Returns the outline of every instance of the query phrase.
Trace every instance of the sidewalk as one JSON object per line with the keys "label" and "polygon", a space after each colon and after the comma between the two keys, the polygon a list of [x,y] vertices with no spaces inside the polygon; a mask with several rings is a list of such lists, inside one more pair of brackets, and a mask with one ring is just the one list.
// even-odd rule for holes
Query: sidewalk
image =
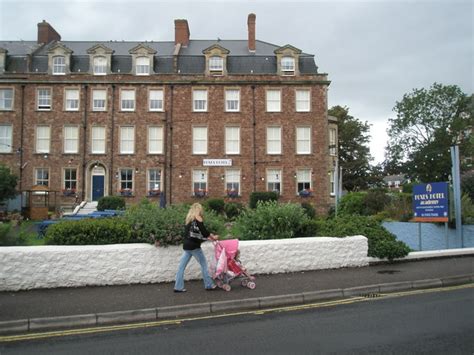
{"label": "sidewalk", "polygon": [[222,290],[204,291],[202,281],[188,281],[184,284],[188,292],[180,294],[173,293],[173,283],[116,286],[48,289],[14,292],[0,292],[0,333],[30,331],[59,327],[86,326],[108,324],[131,321],[150,321],[158,319],[248,308],[252,309],[264,307],[315,301],[322,299],[347,297],[364,294],[470,283],[474,282],[474,256],[458,257],[375,265],[366,267],[270,275],[257,275],[257,288],[253,290],[241,287],[238,281],[231,283],[233,288],[229,293]]}

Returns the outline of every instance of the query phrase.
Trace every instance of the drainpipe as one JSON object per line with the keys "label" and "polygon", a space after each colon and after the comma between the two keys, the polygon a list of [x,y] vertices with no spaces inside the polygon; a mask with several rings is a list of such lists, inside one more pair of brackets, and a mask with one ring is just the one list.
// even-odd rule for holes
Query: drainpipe
{"label": "drainpipe", "polygon": [[256,155],[256,118],[255,97],[255,86],[253,85],[251,86],[252,92],[252,112],[253,118],[252,116],[253,132],[253,192],[257,191],[256,190],[256,170],[257,166]]}
{"label": "drainpipe", "polygon": [[84,91],[84,97],[83,130],[83,145],[82,168],[82,201],[85,201],[86,197],[85,190],[85,185],[86,173],[85,171],[86,167],[86,163],[87,141],[87,111],[88,105],[87,107],[88,97],[88,85],[83,85]]}
{"label": "drainpipe", "polygon": [[111,146],[110,161],[109,182],[109,195],[113,195],[113,178],[115,177],[114,166],[114,143],[115,121],[115,90],[116,88],[114,83],[112,86],[111,118]]}
{"label": "drainpipe", "polygon": [[20,122],[21,126],[20,133],[20,145],[19,149],[20,157],[19,183],[20,197],[20,210],[22,209],[23,205],[22,179],[24,166],[23,167],[24,152],[23,154],[24,138],[24,118],[25,102],[24,98],[25,96],[25,85],[21,85],[21,111]]}
{"label": "drainpipe", "polygon": [[169,199],[168,199],[170,206],[172,203],[172,180],[173,164],[172,166],[173,158],[173,118],[174,96],[174,85],[170,86],[171,91],[170,104],[169,125],[170,134],[169,139],[169,185],[168,183],[169,189],[169,194],[168,192]]}

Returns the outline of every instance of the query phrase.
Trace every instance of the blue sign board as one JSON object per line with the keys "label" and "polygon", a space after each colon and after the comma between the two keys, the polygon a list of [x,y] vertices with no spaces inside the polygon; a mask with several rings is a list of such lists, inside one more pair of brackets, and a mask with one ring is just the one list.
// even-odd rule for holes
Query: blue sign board
{"label": "blue sign board", "polygon": [[413,202],[414,220],[420,222],[448,222],[448,208],[449,204],[448,199],[448,182],[437,182],[435,183],[421,184],[413,186]]}

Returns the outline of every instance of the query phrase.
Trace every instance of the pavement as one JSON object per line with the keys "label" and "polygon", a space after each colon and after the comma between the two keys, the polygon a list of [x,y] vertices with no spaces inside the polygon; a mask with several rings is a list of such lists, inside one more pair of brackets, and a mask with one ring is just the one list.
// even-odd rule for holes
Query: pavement
{"label": "pavement", "polygon": [[201,280],[185,281],[186,293],[173,293],[173,283],[141,284],[114,286],[44,289],[13,292],[0,292],[0,334],[35,332],[53,329],[98,326],[122,323],[151,321],[235,311],[246,309],[251,310],[359,296],[370,297],[383,293],[466,284],[472,284],[474,280],[474,254],[462,256],[394,262],[395,263],[379,263],[365,267],[310,271],[282,274],[256,275],[256,289],[252,290],[241,286],[235,279],[231,284],[232,290],[228,292],[222,290],[206,291]]}

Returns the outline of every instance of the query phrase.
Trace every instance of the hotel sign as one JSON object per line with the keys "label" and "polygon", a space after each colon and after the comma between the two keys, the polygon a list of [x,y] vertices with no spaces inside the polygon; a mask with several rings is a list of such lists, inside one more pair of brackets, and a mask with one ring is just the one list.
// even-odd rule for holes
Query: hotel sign
{"label": "hotel sign", "polygon": [[203,159],[203,166],[232,166],[232,159]]}
{"label": "hotel sign", "polygon": [[437,183],[432,183],[416,185],[413,188],[413,202],[414,220],[418,222],[448,222],[448,184],[445,182],[439,182]]}

